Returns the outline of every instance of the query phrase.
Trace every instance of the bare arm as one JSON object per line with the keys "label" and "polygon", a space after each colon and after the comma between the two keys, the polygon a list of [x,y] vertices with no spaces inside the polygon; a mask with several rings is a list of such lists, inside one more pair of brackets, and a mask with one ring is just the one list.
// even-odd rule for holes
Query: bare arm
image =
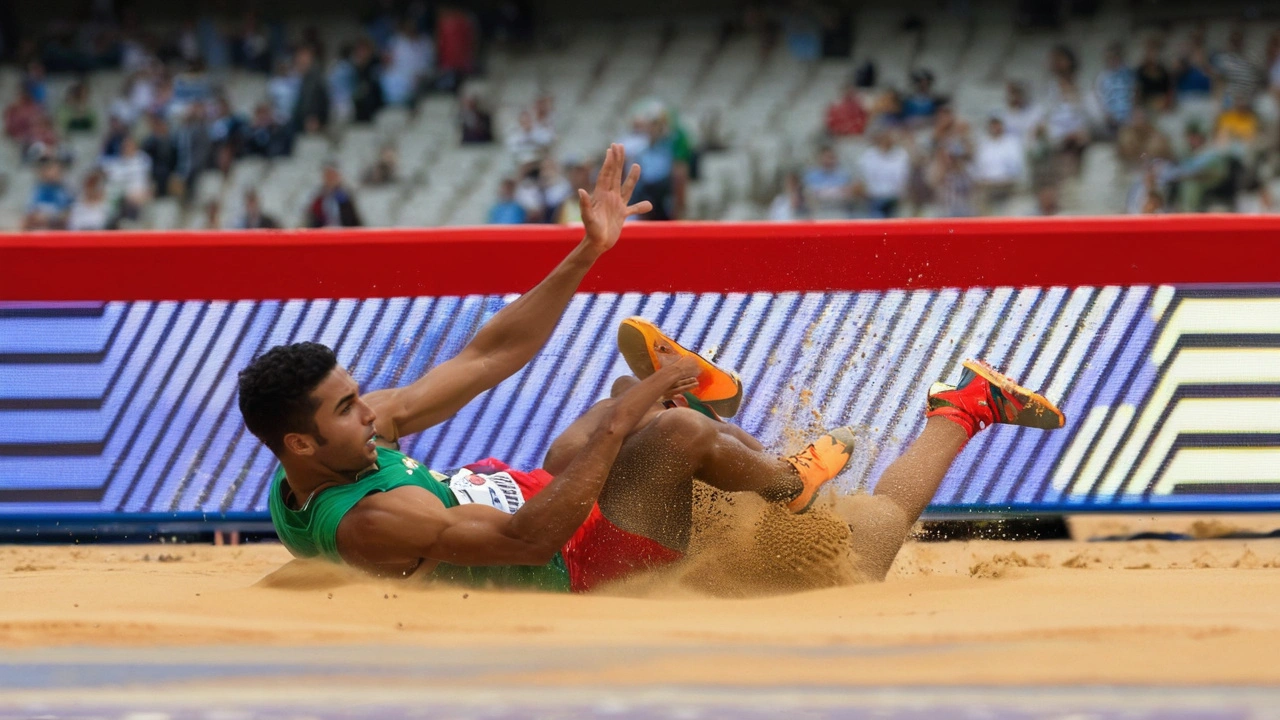
{"label": "bare arm", "polygon": [[656,401],[696,386],[697,362],[687,359],[659,370],[621,395],[592,433],[584,448],[553,481],[512,515],[480,505],[465,505],[447,509],[433,494],[419,487],[403,487],[365,497],[340,523],[337,537],[339,552],[347,563],[367,569],[382,570],[414,566],[421,558],[461,565],[540,565],[549,562],[585,520],[600,493],[625,438]]}
{"label": "bare arm", "polygon": [[365,399],[378,415],[377,432],[390,441],[445,421],[482,392],[492,388],[524,367],[546,343],[579,285],[596,260],[618,241],[625,218],[650,211],[649,202],[627,205],[641,172],[634,164],[624,182],[622,172],[625,160],[621,144],[610,146],[592,195],[579,191],[587,237],[542,282],[493,316],[458,355],[431,369],[423,377],[408,386],[369,393]]}

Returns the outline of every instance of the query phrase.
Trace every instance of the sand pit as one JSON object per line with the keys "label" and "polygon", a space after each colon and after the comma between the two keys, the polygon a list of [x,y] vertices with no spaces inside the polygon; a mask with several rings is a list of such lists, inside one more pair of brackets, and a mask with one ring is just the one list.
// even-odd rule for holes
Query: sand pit
{"label": "sand pit", "polygon": [[[0,645],[13,663],[39,652],[71,647],[152,648],[227,646],[232,658],[291,648],[350,648],[350,658],[467,656],[488,669],[451,682],[502,682],[520,685],[624,686],[632,684],[870,686],[883,684],[1280,683],[1280,604],[1280,539],[1177,542],[986,541],[907,544],[885,582],[748,598],[710,597],[697,581],[624,585],[590,597],[476,591],[369,580],[334,567],[287,566],[289,555],[279,544],[220,547],[188,545],[0,546]],[[547,661],[502,663],[513,654]],[[286,655],[305,662],[306,650]]]}

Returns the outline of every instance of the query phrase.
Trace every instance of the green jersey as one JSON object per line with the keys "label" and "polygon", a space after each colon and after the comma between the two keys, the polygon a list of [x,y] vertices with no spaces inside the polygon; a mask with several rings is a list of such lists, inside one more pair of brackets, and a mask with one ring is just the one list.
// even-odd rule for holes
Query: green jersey
{"label": "green jersey", "polygon": [[[285,470],[278,466],[271,483],[269,505],[273,525],[281,541],[296,558],[322,557],[333,562],[341,562],[336,539],[337,529],[344,515],[367,495],[405,486],[416,486],[431,492],[449,509],[460,504],[447,484],[448,476],[425,468],[403,453],[380,447],[377,451],[376,470],[352,483],[327,488],[307,499],[301,509],[293,510],[285,501]],[[440,563],[431,574],[432,578],[468,586],[533,589],[568,592],[570,588],[569,575],[562,555],[558,553],[546,566],[460,566]]]}

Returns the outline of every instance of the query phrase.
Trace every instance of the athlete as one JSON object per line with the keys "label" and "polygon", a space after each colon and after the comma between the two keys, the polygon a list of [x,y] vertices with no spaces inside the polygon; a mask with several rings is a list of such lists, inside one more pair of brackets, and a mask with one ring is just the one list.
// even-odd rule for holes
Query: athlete
{"label": "athlete", "polygon": [[[273,523],[283,543],[296,556],[342,561],[376,574],[395,577],[422,576],[474,585],[584,591],[634,572],[676,561],[687,548],[691,526],[692,483],[695,478],[722,490],[753,492],[798,512],[809,510],[819,489],[844,469],[854,438],[847,427],[823,435],[798,454],[783,458],[767,453],[753,437],[719,417],[735,412],[742,384],[640,319],[624,320],[619,346],[636,376],[616,381],[611,397],[596,404],[553,443],[541,471],[521,472],[489,458],[447,475],[429,470],[397,450],[398,439],[445,421],[476,396],[517,372],[541,350],[591,264],[618,241],[625,218],[648,211],[648,202],[627,205],[640,175],[634,164],[624,180],[622,147],[610,147],[592,194],[580,191],[586,237],[543,282],[496,314],[460,353],[407,386],[364,394],[328,348],[311,342],[280,346],[259,357],[239,375],[239,405],[247,426],[280,460],[268,497]],[[1064,421],[1054,406],[980,363],[967,363],[958,387],[936,384],[928,394],[926,429],[861,502],[851,528],[861,574],[881,579],[959,450],[974,433],[996,422],[1053,429]]]}

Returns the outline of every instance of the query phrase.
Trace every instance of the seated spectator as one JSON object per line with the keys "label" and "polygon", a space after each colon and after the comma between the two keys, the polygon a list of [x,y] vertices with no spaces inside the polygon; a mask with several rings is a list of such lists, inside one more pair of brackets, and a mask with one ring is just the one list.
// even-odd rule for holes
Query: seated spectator
{"label": "seated spectator", "polygon": [[475,72],[478,31],[475,20],[471,12],[460,7],[442,5],[438,11],[435,30],[438,41],[438,77],[434,84],[436,89],[443,91],[454,91],[462,80]]}
{"label": "seated spectator", "polygon": [[322,172],[322,185],[309,205],[304,225],[311,228],[332,227],[358,227],[363,225],[351,193],[344,187],[341,175],[336,165],[326,162]]}
{"label": "seated spectator", "polygon": [[384,104],[384,100],[381,79],[381,68],[372,42],[366,38],[361,38],[354,44],[351,54],[351,62],[353,75],[352,92],[353,120],[358,123],[370,123]]}
{"label": "seated spectator", "polygon": [[1119,131],[1117,138],[1117,155],[1124,165],[1131,170],[1136,168],[1143,163],[1153,138],[1164,135],[1151,121],[1150,114],[1145,110],[1140,108],[1135,110],[1129,123]]}
{"label": "seated spectator", "polygon": [[805,193],[802,181],[799,173],[792,171],[785,174],[783,189],[771,203],[768,216],[771,221],[783,222],[807,219],[809,215],[805,201]]}
{"label": "seated spectator", "polygon": [[351,60],[352,52],[352,46],[344,46],[340,52],[339,58],[334,62],[330,68],[326,79],[330,101],[330,115],[332,120],[340,125],[345,124],[353,119],[354,115],[355,69]]}
{"label": "seated spectator", "polygon": [[1226,50],[1213,55],[1209,61],[1215,77],[1222,85],[1225,95],[1235,99],[1239,106],[1251,106],[1262,86],[1264,71],[1245,52],[1245,37],[1243,28],[1236,26],[1230,31]]}
{"label": "seated spectator", "polygon": [[1173,100],[1173,78],[1161,58],[1161,43],[1158,38],[1151,38],[1146,43],[1142,59],[1136,70],[1139,100],[1141,105],[1151,111],[1162,112],[1172,108]]}
{"label": "seated spectator", "polygon": [[1186,131],[1187,152],[1172,174],[1177,183],[1179,203],[1179,209],[1183,212],[1204,212],[1215,198],[1234,206],[1236,188],[1231,186],[1231,164],[1229,155],[1221,148],[1209,143],[1204,133],[1198,126],[1192,125]]}
{"label": "seated spectator", "polygon": [[242,215],[236,226],[240,229],[277,229],[281,226],[276,219],[262,210],[257,192],[250,188],[244,195],[244,206]]}
{"label": "seated spectator", "polygon": [[972,175],[977,184],[979,205],[984,214],[989,214],[993,207],[1009,199],[1018,183],[1026,177],[1027,168],[1024,146],[1019,140],[1005,131],[1002,120],[997,116],[992,116],[988,121],[986,134],[976,144],[974,156]]}
{"label": "seated spectator", "polygon": [[539,222],[549,223],[556,222],[561,215],[562,208],[576,192],[576,187],[562,174],[559,164],[552,158],[546,158],[542,163],[538,181],[544,210],[543,215]]}
{"label": "seated spectator", "polygon": [[175,134],[177,147],[176,164],[174,168],[174,176],[179,182],[175,187],[171,187],[172,194],[185,200],[190,199],[190,195],[200,174],[210,167],[213,156],[213,145],[205,119],[206,115],[203,104],[193,104],[185,110],[182,123]]}
{"label": "seated spectator", "polygon": [[150,133],[144,140],[141,147],[143,152],[150,158],[150,177],[157,197],[166,197],[172,195],[181,195],[181,183],[175,175],[178,162],[178,145],[167,120],[163,116],[154,115],[149,118]]}
{"label": "seated spectator", "polygon": [[270,106],[264,103],[256,106],[252,122],[246,132],[244,143],[245,154],[267,158],[274,158],[288,155],[291,151],[292,140],[288,130],[275,119]]}
{"label": "seated spectator", "polygon": [[461,143],[469,144],[491,143],[494,139],[492,128],[492,117],[478,95],[474,93],[466,93],[461,100],[459,118],[461,129]]}
{"label": "seated spectator", "polygon": [[489,211],[488,224],[523,224],[526,220],[526,210],[515,200],[516,182],[510,178],[504,178],[500,186],[498,200]]}
{"label": "seated spectator", "polygon": [[122,141],[120,153],[117,157],[108,159],[103,166],[107,181],[108,197],[117,205],[117,211],[110,225],[117,226],[120,220],[135,220],[143,207],[149,203],[153,196],[150,157],[141,150],[136,139],[128,134]]}
{"label": "seated spectator", "polygon": [[315,58],[315,51],[310,47],[305,45],[297,49],[294,58],[294,71],[298,78],[298,91],[290,114],[292,132],[297,133],[315,134],[323,130],[328,124],[331,105],[327,81]]}
{"label": "seated spectator", "polygon": [[893,128],[902,125],[905,121],[903,99],[901,95],[896,89],[888,88],[878,95],[873,102],[868,125],[885,128]]}
{"label": "seated spectator", "polygon": [[398,179],[398,155],[394,144],[386,144],[381,147],[377,160],[365,170],[362,176],[362,184],[369,186],[382,186],[396,183]]}
{"label": "seated spectator", "polygon": [[63,142],[54,125],[53,119],[46,115],[38,118],[30,135],[28,143],[24,151],[24,157],[29,162],[37,162],[46,158],[54,158],[65,164],[69,164],[73,161],[72,150],[67,144]]}
{"label": "seated spectator", "polygon": [[38,172],[38,182],[33,191],[22,225],[22,230],[53,230],[65,228],[73,199],[63,183],[62,174],[62,165],[53,158],[40,160]]}
{"label": "seated spectator", "polygon": [[841,166],[834,147],[824,146],[819,151],[816,164],[805,171],[802,181],[802,187],[805,194],[805,206],[811,208],[816,217],[848,217],[854,189],[853,175]]}
{"label": "seated spectator", "polygon": [[240,32],[233,39],[231,45],[232,60],[235,65],[244,69],[265,74],[271,70],[270,57],[270,40],[258,20],[256,13],[249,11],[245,16]]}
{"label": "seated spectator", "polygon": [[929,172],[929,179],[937,199],[941,216],[946,217],[970,217],[975,215],[973,196],[974,183],[968,169],[968,163],[963,156],[942,148],[937,151]]}
{"label": "seated spectator", "polygon": [[108,128],[101,150],[101,155],[105,158],[113,158],[118,156],[125,137],[131,134],[130,125],[126,120],[112,113],[108,120]]}
{"label": "seated spectator", "polygon": [[1135,73],[1125,65],[1124,48],[1121,43],[1114,43],[1106,50],[1104,67],[1095,79],[1094,90],[1104,114],[1104,118],[1109,136],[1113,136],[1124,125],[1128,122],[1133,111],[1137,95],[1138,85]]}
{"label": "seated spectator", "polygon": [[547,213],[547,208],[541,185],[541,162],[528,162],[519,170],[519,177],[514,194],[514,199],[525,211],[525,223],[544,223]]}
{"label": "seated spectator", "polygon": [[4,116],[4,128],[6,137],[16,142],[25,150],[31,143],[39,122],[47,117],[44,106],[38,102],[27,87],[23,86],[20,90],[18,98],[5,109]]}
{"label": "seated spectator", "polygon": [[570,189],[569,195],[561,205],[556,222],[560,224],[569,224],[582,223],[582,215],[578,190],[584,190],[589,193],[592,191],[591,182],[591,164],[584,162],[566,163],[568,184]]}
{"label": "seated spectator", "polygon": [[294,73],[288,60],[281,60],[276,63],[276,69],[268,81],[267,86],[267,95],[273,117],[280,124],[287,125],[291,122],[294,110],[297,104],[301,79],[298,75]]}
{"label": "seated spectator", "polygon": [[1243,144],[1250,145],[1258,138],[1259,130],[1259,118],[1250,105],[1242,105],[1234,96],[1228,95],[1223,98],[1226,109],[1218,116],[1214,133],[1215,139],[1219,145]]}
{"label": "seated spectator", "polygon": [[519,126],[507,137],[507,148],[518,163],[523,163],[539,161],[545,156],[556,140],[555,135],[547,127],[535,125],[533,112],[524,109],[519,116]]}
{"label": "seated spectator", "polygon": [[1075,80],[1077,65],[1074,53],[1065,46],[1058,46],[1051,51],[1050,64],[1053,80],[1050,84],[1046,95],[1044,123],[1048,139],[1057,156],[1063,176],[1074,176],[1078,174],[1081,159],[1090,139],[1089,119],[1083,96]]}
{"label": "seated spectator", "polygon": [[74,231],[98,231],[107,229],[111,220],[111,211],[106,192],[104,173],[96,168],[85,176],[81,191],[72,204],[69,213],[67,228]]}
{"label": "seated spectator", "polygon": [[[870,217],[889,218],[897,216],[901,197],[906,192],[911,170],[911,159],[908,151],[896,143],[892,132],[883,130],[876,133],[873,146],[864,151],[857,161],[859,179],[855,193],[868,201]],[[806,186],[810,182],[806,176]]]}
{"label": "seated spectator", "polygon": [[544,92],[535,99],[533,107],[533,125],[545,136],[556,138],[558,134],[555,117],[554,102],[554,96]]}
{"label": "seated spectator", "polygon": [[384,99],[388,104],[403,106],[412,105],[424,83],[434,70],[435,50],[432,39],[420,30],[417,24],[406,19],[387,45],[381,80]]}
{"label": "seated spectator", "polygon": [[671,127],[669,116],[661,111],[645,125],[648,135],[648,145],[635,155],[635,161],[644,169],[632,199],[632,203],[649,200],[654,209],[643,217],[648,220],[666,221],[680,218],[684,210],[684,200],[689,170],[687,160],[683,157],[679,135]]}
{"label": "seated spectator", "polygon": [[193,105],[202,105],[214,99],[214,91],[212,83],[202,63],[193,63],[173,77],[172,109],[181,112]]}
{"label": "seated spectator", "polygon": [[1042,113],[1040,109],[1032,105],[1025,85],[1021,82],[1011,81],[1006,85],[1006,106],[1000,116],[1005,132],[1017,139],[1025,145],[1030,143],[1037,127],[1042,123]]}
{"label": "seated spectator", "polygon": [[845,86],[842,96],[828,107],[826,115],[826,128],[829,135],[836,137],[856,136],[861,135],[865,132],[868,120],[868,114],[858,95],[857,87],[850,83]]}
{"label": "seated spectator", "polygon": [[59,107],[56,114],[56,127],[61,134],[85,133],[93,133],[97,128],[97,113],[89,103],[88,88],[86,82],[80,81],[69,87],[66,93],[65,100]]}
{"label": "seated spectator", "polygon": [[917,69],[911,73],[911,80],[912,90],[902,101],[902,115],[908,123],[917,124],[923,124],[932,119],[935,113],[944,100],[933,91],[934,79],[932,72],[926,69]]}
{"label": "seated spectator", "polygon": [[215,153],[223,147],[229,147],[233,157],[238,157],[243,154],[245,136],[248,130],[249,124],[246,118],[233,110],[228,99],[224,94],[220,94],[214,102],[212,115],[209,122],[209,137],[214,147]]}
{"label": "seated spectator", "polygon": [[1205,45],[1203,30],[1193,34],[1175,66],[1174,75],[1174,86],[1178,98],[1191,98],[1208,97],[1213,89],[1212,70]]}

